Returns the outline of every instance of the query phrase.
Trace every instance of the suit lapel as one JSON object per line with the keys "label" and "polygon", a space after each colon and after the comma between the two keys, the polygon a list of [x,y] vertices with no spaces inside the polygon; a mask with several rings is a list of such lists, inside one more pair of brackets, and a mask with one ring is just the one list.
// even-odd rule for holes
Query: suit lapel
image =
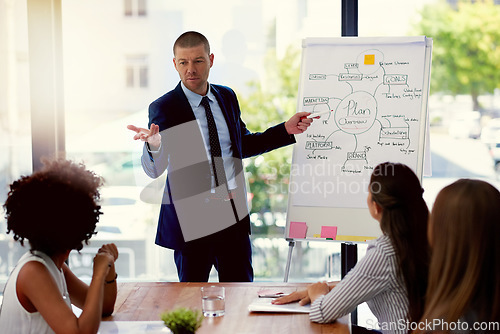
{"label": "suit lapel", "polygon": [[235,122],[234,112],[229,110],[230,107],[232,111],[233,106],[227,101],[223,99],[222,91],[213,85],[211,85],[212,92],[215,96],[222,111],[228,127],[233,151],[233,157],[237,158],[241,157],[241,153],[237,144],[239,141],[235,138],[239,132],[236,121]]}
{"label": "suit lapel", "polygon": [[176,100],[175,106],[169,112],[170,115],[167,119],[169,123],[167,127],[172,127],[185,123],[197,120],[187,98],[184,93],[182,89],[180,82],[173,91],[176,97],[175,102]]}

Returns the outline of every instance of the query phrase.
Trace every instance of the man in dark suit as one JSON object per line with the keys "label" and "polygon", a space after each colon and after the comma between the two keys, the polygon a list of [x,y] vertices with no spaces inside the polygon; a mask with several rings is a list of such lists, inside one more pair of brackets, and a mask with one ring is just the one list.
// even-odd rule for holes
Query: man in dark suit
{"label": "man in dark suit", "polygon": [[191,31],[181,35],[174,44],[174,65],[179,74],[181,81],[175,88],[149,105],[149,129],[128,125],[129,129],[136,132],[134,139],[145,141],[141,164],[147,175],[155,179],[168,170],[166,184],[161,207],[155,244],[174,249],[174,257],[180,281],[208,281],[212,265],[216,268],[221,282],[237,282],[254,281],[251,259],[250,227],[242,159],[261,154],[294,143],[294,135],[304,132],[313,120],[306,117],[311,113],[300,112],[291,117],[288,121],[272,127],[261,133],[251,133],[241,119],[239,105],[234,91],[227,87],[208,83],[209,72],[214,60],[208,41],[202,34]]}

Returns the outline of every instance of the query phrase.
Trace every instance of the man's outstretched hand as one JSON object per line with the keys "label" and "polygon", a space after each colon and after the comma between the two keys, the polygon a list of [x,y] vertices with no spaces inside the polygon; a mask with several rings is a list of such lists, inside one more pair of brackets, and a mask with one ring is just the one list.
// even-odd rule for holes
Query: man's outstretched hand
{"label": "man's outstretched hand", "polygon": [[150,129],[143,128],[137,127],[133,125],[128,125],[127,128],[137,133],[133,137],[134,140],[140,140],[149,143],[152,149],[156,149],[160,147],[161,141],[161,136],[159,132],[159,126],[153,123],[152,122]]}
{"label": "man's outstretched hand", "polygon": [[[299,112],[295,114],[289,119],[289,120],[285,122],[285,127],[289,135],[302,133],[307,130],[307,129],[311,124],[313,122],[313,118],[306,118],[312,113],[308,112]],[[313,117],[316,118],[320,118],[318,117]]]}

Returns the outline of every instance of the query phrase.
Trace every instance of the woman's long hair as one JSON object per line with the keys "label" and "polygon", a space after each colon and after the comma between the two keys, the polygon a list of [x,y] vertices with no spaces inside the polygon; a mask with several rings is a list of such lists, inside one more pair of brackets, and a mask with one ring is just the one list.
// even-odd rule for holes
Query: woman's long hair
{"label": "woman's long hair", "polygon": [[489,183],[479,180],[461,179],[441,190],[434,203],[430,222],[430,239],[432,250],[426,306],[423,319],[442,319],[449,323],[456,321],[469,312],[473,313],[477,321],[491,322],[500,320],[500,247],[498,240],[500,233],[500,192]]}
{"label": "woman's long hair", "polygon": [[427,286],[430,253],[427,238],[427,227],[429,211],[422,196],[423,192],[419,179],[409,167],[403,164],[386,162],[376,166],[371,176],[369,189],[373,200],[383,209],[380,223],[382,232],[388,235],[395,249],[399,266],[399,275],[403,278],[409,300],[408,321],[419,321],[423,313],[425,293]]}

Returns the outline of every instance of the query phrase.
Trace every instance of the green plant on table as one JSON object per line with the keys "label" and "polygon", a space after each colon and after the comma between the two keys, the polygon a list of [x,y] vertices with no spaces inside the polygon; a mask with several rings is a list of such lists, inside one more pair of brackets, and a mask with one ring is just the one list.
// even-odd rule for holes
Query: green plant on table
{"label": "green plant on table", "polygon": [[175,334],[194,334],[201,325],[203,321],[203,313],[199,310],[195,310],[181,307],[170,311],[163,312],[161,315],[161,319],[170,330]]}

